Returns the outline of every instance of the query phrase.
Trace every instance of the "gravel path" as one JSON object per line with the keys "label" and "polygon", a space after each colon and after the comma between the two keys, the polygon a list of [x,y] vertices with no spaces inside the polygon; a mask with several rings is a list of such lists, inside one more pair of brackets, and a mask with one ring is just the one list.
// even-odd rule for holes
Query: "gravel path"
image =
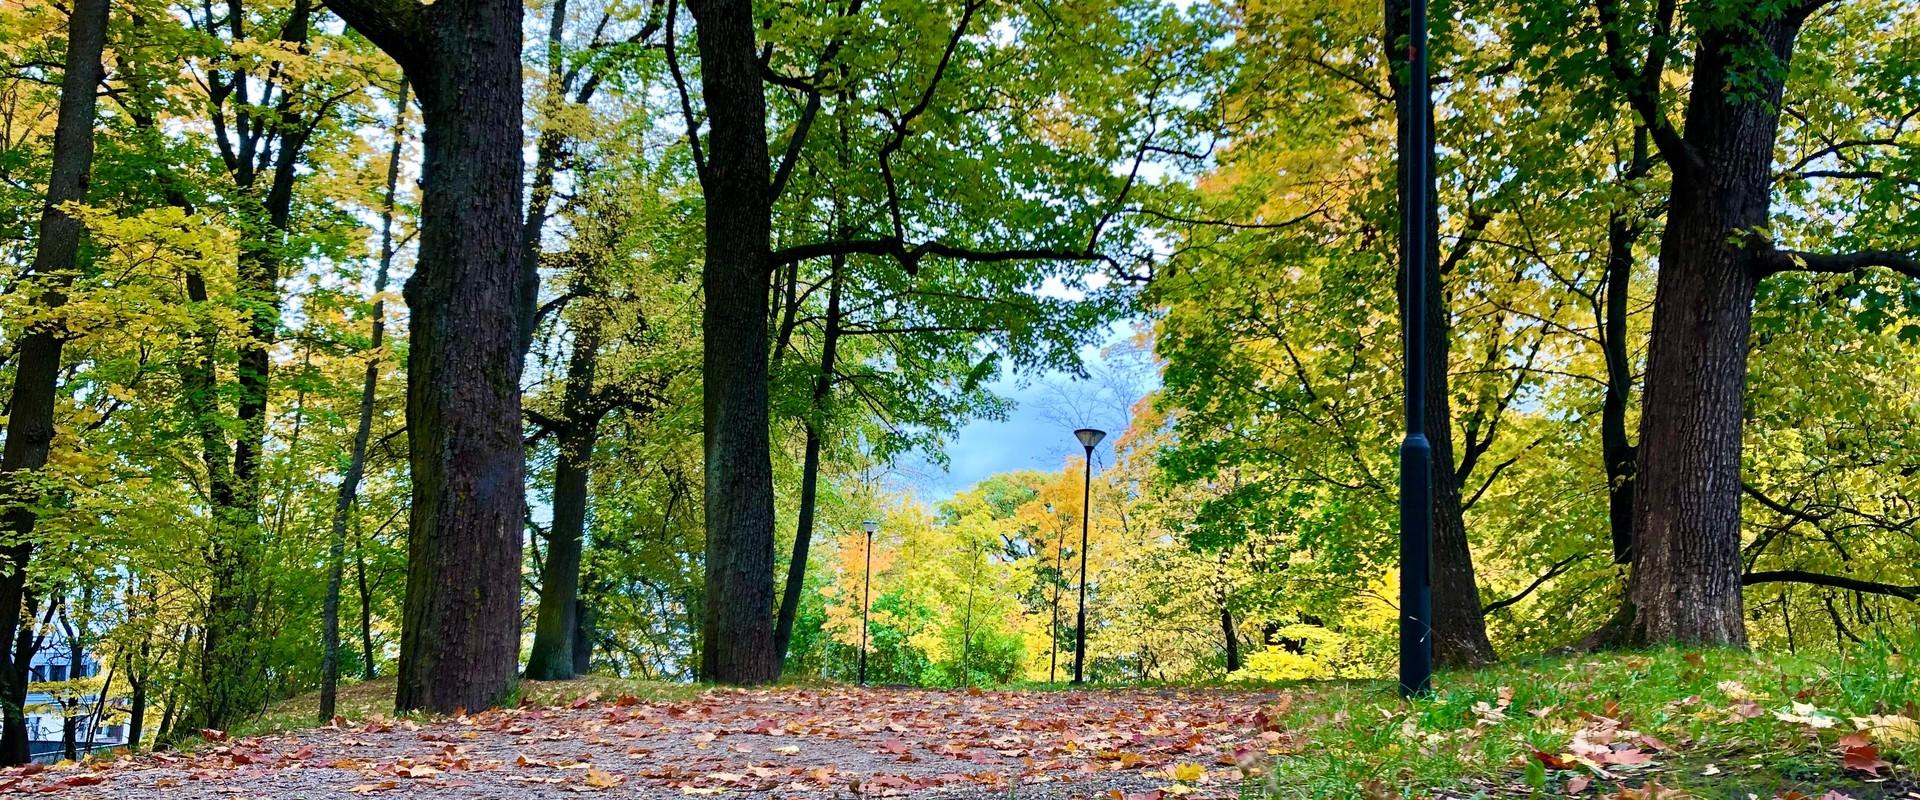
{"label": "gravel path", "polygon": [[435,721],[366,722],[210,744],[190,755],[145,755],[100,766],[0,771],[0,793],[48,792],[67,797],[142,800],[239,797],[249,800],[334,800],[387,796],[452,800],[570,798],[584,792],[623,798],[676,798],[713,795],[776,798],[915,796],[958,798],[1230,798],[1237,797],[1244,768],[1287,744],[1284,734],[1262,731],[1260,708],[1278,696],[1265,692],[1165,691],[965,692],[895,689],[715,690],[682,702],[579,702],[564,708],[521,708]]}

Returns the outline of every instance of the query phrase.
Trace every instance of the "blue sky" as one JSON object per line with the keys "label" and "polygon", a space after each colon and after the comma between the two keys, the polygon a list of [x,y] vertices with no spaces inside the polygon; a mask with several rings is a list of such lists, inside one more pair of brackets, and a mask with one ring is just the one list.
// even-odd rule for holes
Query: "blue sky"
{"label": "blue sky", "polygon": [[1059,371],[1024,377],[1004,376],[991,385],[995,392],[1014,401],[1015,407],[1004,420],[975,420],[961,428],[945,447],[949,463],[945,470],[920,458],[900,465],[897,479],[924,501],[939,502],[993,474],[1022,469],[1054,470],[1082,449],[1071,431],[1078,427],[1095,427],[1108,431],[1110,437],[1096,449],[1096,466],[1112,462],[1111,443],[1127,424],[1127,408],[1158,385],[1158,377],[1142,354],[1128,345],[1134,334],[1131,320],[1114,324],[1106,343],[1081,351],[1092,375],[1079,379]]}

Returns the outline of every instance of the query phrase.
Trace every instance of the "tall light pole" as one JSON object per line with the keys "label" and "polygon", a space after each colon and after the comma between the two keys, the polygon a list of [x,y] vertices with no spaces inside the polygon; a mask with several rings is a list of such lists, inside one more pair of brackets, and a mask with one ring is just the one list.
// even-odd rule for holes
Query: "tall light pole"
{"label": "tall light pole", "polygon": [[1075,435],[1085,449],[1085,478],[1083,493],[1082,536],[1080,554],[1079,598],[1076,633],[1074,672],[1072,683],[1077,685],[1084,683],[1084,671],[1086,632],[1086,580],[1088,549],[1088,532],[1090,517],[1090,499],[1091,465],[1093,450],[1106,435],[1104,431],[1091,428],[1082,428],[1075,431]]}
{"label": "tall light pole", "polygon": [[867,676],[868,638],[870,609],[871,565],[874,536],[880,526],[878,520],[865,520],[862,525],[866,538],[863,593],[862,632],[858,666],[858,683],[862,686],[866,686]]}
{"label": "tall light pole", "polygon": [[1431,691],[1432,649],[1430,569],[1432,520],[1431,487],[1432,452],[1425,432],[1426,336],[1428,289],[1432,144],[1426,0],[1408,0],[1408,72],[1401,96],[1401,226],[1400,248],[1404,281],[1405,437],[1400,449],[1401,483],[1400,690],[1408,698]]}

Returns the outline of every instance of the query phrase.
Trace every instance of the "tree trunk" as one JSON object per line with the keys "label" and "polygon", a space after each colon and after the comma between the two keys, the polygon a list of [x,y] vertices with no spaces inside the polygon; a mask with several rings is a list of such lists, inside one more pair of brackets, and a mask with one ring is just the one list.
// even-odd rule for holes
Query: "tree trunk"
{"label": "tree trunk", "polygon": [[524,353],[517,330],[532,300],[520,259],[521,128],[520,3],[506,0],[435,3],[430,9],[436,39],[435,66],[419,84],[425,123],[424,191],[418,267],[404,289],[410,312],[408,411],[413,493],[397,707],[442,712],[493,707],[510,691],[517,673],[524,475],[520,382]]}
{"label": "tree trunk", "polygon": [[553,519],[546,558],[542,566],[540,599],[536,619],[535,635],[525,677],[538,680],[565,680],[576,676],[574,651],[579,626],[580,584],[593,450],[597,441],[601,414],[595,394],[595,377],[602,325],[592,309],[581,315],[573,339],[562,403],[562,417],[552,499]]}
{"label": "tree trunk", "polygon": [[[0,568],[0,718],[0,765],[22,764],[28,760],[24,710],[32,642],[24,650],[12,648],[27,600],[33,529],[37,521],[33,506],[39,493],[30,474],[46,466],[52,444],[58,379],[66,333],[57,320],[31,326],[19,342],[0,470],[1,536],[8,542]],[[68,36],[45,205],[42,210],[32,274],[43,281],[39,305],[52,310],[66,304],[65,292],[76,274],[83,224],[60,208],[60,204],[86,200],[94,149],[94,128],[108,13],[108,0],[74,0],[67,28]]]}
{"label": "tree trunk", "polygon": [[1226,672],[1231,673],[1238,671],[1241,667],[1241,662],[1238,639],[1235,627],[1235,622],[1230,606],[1223,593],[1220,606],[1220,620],[1224,637],[1226,660]]}
{"label": "tree trunk", "polygon": [[1226,672],[1231,673],[1238,671],[1242,665],[1236,626],[1231,609],[1231,587],[1224,572],[1229,553],[1224,549],[1216,561],[1216,580],[1215,591],[1220,613],[1220,622],[1225,644]]}
{"label": "tree trunk", "polygon": [[[261,604],[263,574],[259,565],[266,539],[260,524],[262,497],[260,471],[267,430],[272,346],[279,328],[281,250],[290,227],[294,182],[313,120],[301,118],[287,103],[295,88],[280,84],[281,100],[273,118],[250,104],[244,84],[255,78],[239,74],[234,97],[243,142],[239,159],[229,162],[231,177],[242,191],[252,191],[260,176],[250,152],[267,141],[278,143],[262,204],[267,223],[260,233],[243,239],[237,265],[237,286],[250,333],[239,345],[235,366],[237,435],[229,453],[219,415],[214,324],[203,326],[202,362],[195,377],[196,414],[213,491],[211,564],[212,584],[207,597],[199,684],[186,715],[194,728],[224,729],[256,709],[266,699],[258,650],[257,612]],[[311,6],[304,0],[296,0],[277,43],[305,51]],[[196,280],[195,303],[207,301],[204,283]],[[248,125],[273,131],[250,140]],[[217,464],[230,460],[232,470],[223,478]]]}
{"label": "tree trunk", "polygon": [[[156,748],[171,743],[179,708],[179,681],[170,682],[164,701],[164,708],[160,722],[156,730]],[[185,674],[189,655],[193,647],[195,635],[191,626],[182,626],[180,641],[175,652],[175,661],[171,673],[177,676]]]}
{"label": "tree trunk", "polygon": [[[71,761],[78,759],[77,725],[81,718],[79,710],[82,706],[82,697],[76,694],[70,700],[56,700],[62,715],[62,750],[64,758]],[[76,630],[71,617],[73,606],[68,604],[66,611],[61,614],[61,625],[69,646],[67,679],[77,682],[83,674],[85,659],[84,637]],[[82,605],[90,605],[90,597],[83,597]]]}
{"label": "tree trunk", "polygon": [[138,681],[133,681],[130,674],[130,701],[127,748],[130,753],[137,752],[142,741],[144,732],[144,719],[148,704],[148,679],[144,677]]}
{"label": "tree trunk", "polygon": [[360,540],[355,548],[356,570],[356,581],[359,595],[362,668],[362,680],[369,681],[377,678],[376,661],[374,653],[372,631],[372,595],[367,573],[364,550],[365,542]]}
{"label": "tree trunk", "polygon": [[[1431,487],[1433,520],[1431,574],[1433,649],[1436,664],[1443,666],[1469,666],[1493,662],[1496,656],[1487,636],[1468,536],[1465,528],[1459,477],[1455,468],[1449,371],[1451,340],[1451,327],[1437,233],[1437,197],[1428,211],[1436,223],[1428,227],[1434,233],[1425,245],[1429,248],[1426,308],[1427,340],[1425,426],[1432,453]],[[1389,60],[1389,80],[1396,108],[1402,107],[1401,97],[1406,90],[1400,77],[1406,53],[1396,45],[1408,35],[1404,3],[1390,0],[1385,4],[1386,32],[1384,47]],[[1405,128],[1405,114],[1397,116],[1397,125]],[[1407,140],[1402,129],[1400,141]]]}
{"label": "tree trunk", "polygon": [[417,268],[404,289],[410,313],[407,410],[412,478],[408,574],[395,707],[443,712],[494,706],[508,694],[517,676],[524,471],[520,380],[538,276],[524,268],[522,129],[522,5],[512,0],[442,0],[428,5],[408,0],[337,0],[329,6],[399,62],[419,96],[424,122],[420,240]]}
{"label": "tree trunk", "polygon": [[[1662,243],[1640,431],[1640,460],[1635,490],[1635,558],[1628,596],[1636,608],[1630,639],[1635,642],[1745,646],[1740,554],[1740,463],[1743,399],[1753,301],[1767,243],[1754,234],[1769,222],[1773,152],[1786,71],[1801,19],[1741,19],[1701,33],[1684,131],[1685,154],[1666,154],[1681,161],[1673,180]],[[1737,70],[1749,96],[1736,99],[1725,91]],[[1779,63],[1762,68],[1750,65],[1754,53],[1770,53]]]}
{"label": "tree trunk", "polygon": [[1627,341],[1631,276],[1635,260],[1633,248],[1640,231],[1639,226],[1631,221],[1632,210],[1615,211],[1609,221],[1605,308],[1601,331],[1607,375],[1602,417],[1602,453],[1608,480],[1609,520],[1614,562],[1622,564],[1631,563],[1633,552],[1633,501],[1637,454],[1627,432],[1627,413],[1632,391],[1632,380]]}
{"label": "tree trunk", "polygon": [[375,299],[370,309],[371,331],[368,360],[364,372],[355,434],[352,441],[348,467],[338,488],[330,531],[329,578],[323,607],[322,678],[318,717],[323,724],[335,717],[339,677],[340,607],[348,527],[365,466],[371,433],[385,329],[384,300],[395,250],[393,233],[400,162],[403,151],[408,101],[408,84],[402,79],[395,102],[395,114],[382,213],[381,246],[373,287]]}
{"label": "tree trunk", "polygon": [[574,674],[579,675],[591,672],[594,622],[590,611],[591,607],[584,595],[576,602],[573,656]]}
{"label": "tree trunk", "polygon": [[706,202],[706,250],[704,268],[703,345],[707,537],[700,676],[721,683],[754,684],[776,680],[780,665],[773,634],[773,501],[769,431],[767,310],[769,300],[770,172],[762,69],[755,47],[755,24],[751,0],[688,0],[697,28],[702,88],[708,119],[707,153],[701,175]]}
{"label": "tree trunk", "polygon": [[[1635,259],[1634,249],[1643,229],[1635,209],[1616,209],[1609,218],[1604,302],[1596,320],[1607,373],[1603,402],[1601,432],[1603,465],[1608,481],[1608,516],[1613,560],[1617,564],[1631,564],[1633,557],[1633,512],[1638,453],[1628,434],[1627,414],[1633,390],[1629,346],[1630,290]],[[1624,646],[1636,613],[1630,597],[1622,597],[1620,606],[1608,621],[1582,639],[1576,648],[1585,651]],[[1633,159],[1621,177],[1624,184],[1645,176],[1653,167],[1646,128],[1640,125],[1635,131]]]}
{"label": "tree trunk", "polygon": [[[153,659],[152,629],[143,634],[136,654],[127,660],[126,677],[130,690],[130,702],[127,745],[128,753],[137,752],[144,733],[144,718],[148,705],[148,688],[152,678]],[[156,610],[150,604],[148,608],[149,615]],[[154,598],[149,594],[150,603]]]}
{"label": "tree trunk", "polygon": [[813,388],[809,418],[805,425],[806,440],[797,526],[775,630],[775,641],[782,666],[788,652],[793,627],[804,590],[804,583],[815,520],[820,461],[822,418],[831,395],[832,382],[837,359],[838,341],[841,335],[841,306],[843,283],[844,256],[834,256],[830,266],[828,306],[823,337],[820,370]]}

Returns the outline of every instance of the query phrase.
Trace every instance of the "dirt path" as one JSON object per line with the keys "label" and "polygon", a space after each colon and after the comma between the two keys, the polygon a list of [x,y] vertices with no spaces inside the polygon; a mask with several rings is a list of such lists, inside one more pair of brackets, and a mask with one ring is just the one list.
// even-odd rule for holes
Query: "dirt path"
{"label": "dirt path", "polygon": [[682,702],[581,701],[564,708],[521,708],[433,722],[371,722],[212,744],[191,755],[146,755],[96,767],[0,772],[0,792],[54,792],[66,797],[138,800],[233,797],[254,800],[330,800],[385,795],[453,800],[559,798],[590,792],[612,797],[661,798],[714,795],[780,798],[915,796],[966,798],[1235,798],[1243,781],[1243,766],[1260,760],[1283,736],[1262,730],[1260,709],[1273,694],[1186,691],[980,692],[832,689],[811,690],[716,691]]}

